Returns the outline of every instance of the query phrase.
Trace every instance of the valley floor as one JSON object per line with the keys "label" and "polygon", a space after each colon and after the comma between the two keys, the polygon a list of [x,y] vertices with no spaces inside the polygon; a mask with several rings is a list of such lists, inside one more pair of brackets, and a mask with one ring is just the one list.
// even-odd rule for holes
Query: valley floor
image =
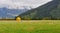
{"label": "valley floor", "polygon": [[2,21],[1,19],[0,24],[0,33],[60,33],[60,20],[23,20],[20,22],[9,20],[11,21]]}

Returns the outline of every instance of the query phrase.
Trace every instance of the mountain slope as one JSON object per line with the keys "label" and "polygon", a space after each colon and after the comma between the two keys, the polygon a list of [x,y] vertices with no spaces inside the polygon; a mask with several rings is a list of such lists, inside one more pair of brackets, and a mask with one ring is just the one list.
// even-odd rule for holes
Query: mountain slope
{"label": "mountain slope", "polygon": [[28,10],[30,10],[26,7],[23,9],[9,9],[5,7],[1,8],[0,9],[0,18],[14,18],[20,14],[21,14],[27,11]]}
{"label": "mountain slope", "polygon": [[43,19],[48,18],[52,18],[53,14],[52,15],[53,10],[57,10],[58,6],[60,3],[59,4],[60,0],[54,0],[50,2],[48,2],[48,3],[36,8],[28,11],[20,15],[19,16],[23,19]]}

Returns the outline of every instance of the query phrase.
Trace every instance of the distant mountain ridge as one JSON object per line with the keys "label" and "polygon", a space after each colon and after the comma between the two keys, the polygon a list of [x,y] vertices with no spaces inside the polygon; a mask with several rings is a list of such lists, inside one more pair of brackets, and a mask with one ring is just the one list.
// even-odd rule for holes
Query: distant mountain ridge
{"label": "distant mountain ridge", "polygon": [[26,7],[22,9],[9,9],[5,7],[1,8],[0,9],[0,18],[13,18],[13,19],[20,14],[25,12],[30,9],[27,8],[29,7]]}
{"label": "distant mountain ridge", "polygon": [[[60,9],[60,6],[59,6],[60,5],[60,0],[53,0],[53,1],[47,3],[47,4],[45,4],[34,9],[30,10],[20,15],[19,15],[22,19],[44,19],[44,18],[53,18],[54,19],[55,18],[55,19],[58,18],[59,15],[60,15],[60,12],[59,12],[60,10],[57,9]],[[54,13],[54,12],[57,12],[57,13]],[[57,14],[58,16],[55,15]],[[56,10],[56,11],[55,10]],[[58,14],[59,13],[59,14]],[[56,16],[56,17],[55,16]],[[60,17],[59,18],[60,18]]]}

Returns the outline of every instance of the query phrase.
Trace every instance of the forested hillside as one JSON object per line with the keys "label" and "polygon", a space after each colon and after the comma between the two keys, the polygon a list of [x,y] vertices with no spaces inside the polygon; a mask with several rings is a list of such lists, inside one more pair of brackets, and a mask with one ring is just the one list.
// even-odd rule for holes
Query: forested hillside
{"label": "forested hillside", "polygon": [[38,19],[36,20],[41,19],[60,19],[60,0],[54,0],[50,2],[48,2],[48,3],[43,5],[31,10],[28,10],[28,11],[24,13],[19,15],[22,19],[32,19],[33,20]]}

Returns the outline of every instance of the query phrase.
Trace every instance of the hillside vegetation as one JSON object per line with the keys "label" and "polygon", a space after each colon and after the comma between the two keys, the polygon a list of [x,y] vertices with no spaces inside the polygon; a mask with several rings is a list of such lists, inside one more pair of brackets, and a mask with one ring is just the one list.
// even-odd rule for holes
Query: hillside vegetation
{"label": "hillside vegetation", "polygon": [[19,16],[23,19],[26,19],[29,20],[27,19],[31,20],[29,19],[33,20],[37,19],[35,20],[46,19],[54,19],[52,20],[56,19],[60,19],[60,0],[54,0],[50,2],[48,2],[48,3],[43,5],[31,10],[29,10],[26,12],[22,14],[18,15]]}

